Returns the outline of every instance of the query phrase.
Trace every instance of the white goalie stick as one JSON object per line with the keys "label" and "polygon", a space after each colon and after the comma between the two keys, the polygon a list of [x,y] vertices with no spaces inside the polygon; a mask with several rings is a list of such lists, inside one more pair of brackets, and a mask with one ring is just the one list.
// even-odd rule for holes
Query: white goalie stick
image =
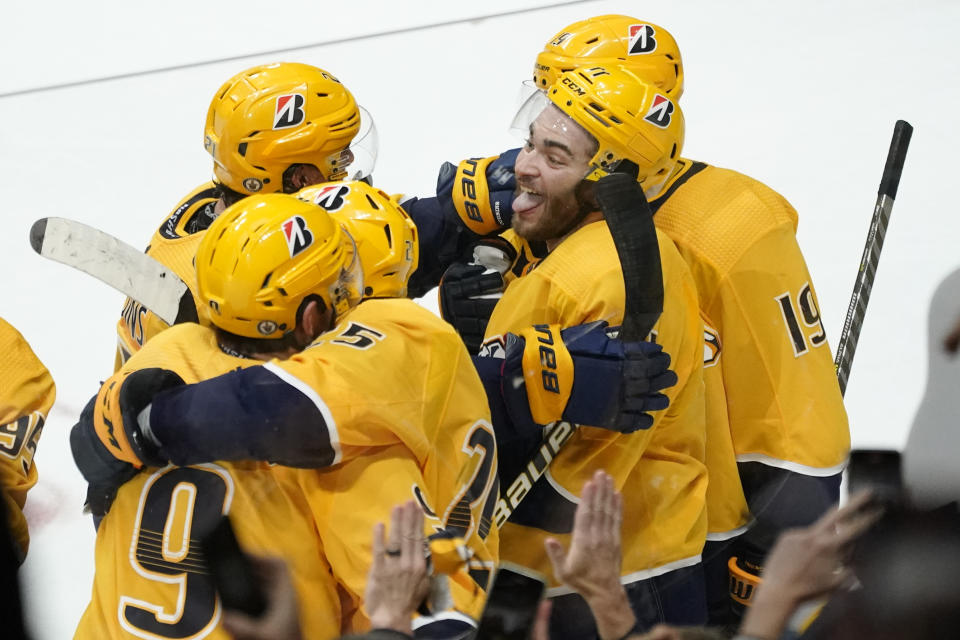
{"label": "white goalie stick", "polygon": [[168,324],[196,318],[192,297],[187,286],[179,276],[158,261],[112,235],[76,221],[64,218],[52,217],[37,220],[30,229],[30,243],[35,252],[44,257],[85,272],[140,303]]}
{"label": "white goalie stick", "polygon": [[[659,247],[651,209],[637,186],[636,178],[628,173],[616,173],[604,178],[605,184],[595,192],[614,242],[623,273],[625,292],[624,318],[619,337],[624,341],[640,341],[647,337],[663,310],[663,283]],[[578,426],[566,421],[553,423],[546,428],[543,441],[532,458],[513,481],[505,487],[495,507],[494,520],[498,527],[502,527],[545,472],[556,455],[576,431]]]}

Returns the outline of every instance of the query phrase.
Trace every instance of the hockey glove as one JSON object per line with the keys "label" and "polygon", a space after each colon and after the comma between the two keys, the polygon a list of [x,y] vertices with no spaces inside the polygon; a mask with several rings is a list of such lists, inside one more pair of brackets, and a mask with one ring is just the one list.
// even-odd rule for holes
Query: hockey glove
{"label": "hockey glove", "polygon": [[458,262],[451,265],[444,274],[439,286],[439,292],[441,316],[457,330],[472,355],[478,353],[484,337],[490,316],[501,296],[505,286],[503,275],[511,265],[516,256],[516,251],[509,243],[497,236],[483,241],[473,248],[473,260],[469,263]]}
{"label": "hockey glove", "polygon": [[137,469],[129,463],[114,458],[99,439],[93,425],[95,408],[98,398],[93,396],[81,413],[78,423],[73,426],[70,433],[70,444],[75,463],[88,483],[85,509],[99,519],[107,513],[119,487],[138,473]]}
{"label": "hockey glove", "polygon": [[559,331],[559,325],[537,325],[507,336],[501,390],[512,419],[521,424],[531,417],[539,425],[561,420],[628,433],[652,427],[654,421],[649,412],[665,409],[670,401],[659,391],[677,384],[677,375],[668,369],[671,357],[653,342],[623,342],[609,336],[607,322],[599,321]]}
{"label": "hockey glove", "polygon": [[437,185],[437,198],[444,213],[475,233],[482,236],[489,235],[509,227],[512,214],[512,203],[515,186],[514,161],[520,149],[514,149],[495,157],[466,159],[457,165],[447,162],[440,169]]}

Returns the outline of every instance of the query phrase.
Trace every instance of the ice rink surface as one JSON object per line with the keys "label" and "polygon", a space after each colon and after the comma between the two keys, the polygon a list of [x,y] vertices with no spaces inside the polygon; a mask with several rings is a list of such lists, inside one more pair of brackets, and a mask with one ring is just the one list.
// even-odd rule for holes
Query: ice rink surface
{"label": "ice rink surface", "polygon": [[[927,306],[938,282],[960,264],[955,158],[960,142],[960,44],[956,37],[960,4],[946,0],[761,2],[692,0],[667,3],[588,1],[557,6],[534,0],[490,0],[484,3],[357,1],[345,5],[294,0],[272,4],[242,0],[199,3],[182,0],[145,4],[106,0],[82,3],[15,3],[4,9],[4,37],[0,44],[0,191],[5,231],[0,237],[0,258],[7,276],[0,287],[0,315],[19,328],[54,375],[59,394],[36,457],[41,479],[27,502],[33,542],[22,574],[35,639],[69,638],[88,600],[93,567],[93,526],[80,512],[84,485],[70,458],[67,433],[82,405],[112,369],[116,323],[123,296],[85,275],[39,258],[28,248],[28,229],[39,216],[67,216],[97,226],[141,247],[183,194],[210,177],[211,161],[202,149],[202,128],[209,99],[224,80],[247,66],[277,60],[302,61],[326,68],[339,77],[374,116],[381,139],[375,184],[390,192],[430,194],[441,161],[496,153],[519,144],[507,132],[521,81],[530,76],[534,56],[549,37],[570,22],[592,15],[626,12],[670,29],[685,57],[687,134],[684,155],[749,174],[784,194],[800,212],[799,240],[806,256],[832,346],[839,337],[895,119],[906,119],[916,127],[846,398],[855,447],[901,447],[926,383]],[[39,91],[28,91],[111,76],[126,77]]]}

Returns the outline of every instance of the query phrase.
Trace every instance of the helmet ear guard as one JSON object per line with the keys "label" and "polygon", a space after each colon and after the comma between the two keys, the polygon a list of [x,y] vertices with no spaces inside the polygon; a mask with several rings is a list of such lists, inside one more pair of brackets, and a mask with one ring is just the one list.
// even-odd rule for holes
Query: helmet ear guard
{"label": "helmet ear guard", "polygon": [[296,194],[298,198],[326,209],[334,220],[340,223],[355,241],[364,274],[364,297],[405,297],[409,278],[418,266],[419,244],[416,225],[395,199],[365,182],[354,182],[325,183],[305,188]]}
{"label": "helmet ear guard", "polygon": [[247,195],[283,191],[283,173],[293,164],[313,164],[327,180],[369,174],[376,159],[377,133],[370,114],[361,109],[350,92],[336,77],[323,69],[300,63],[274,63],[245,70],[227,81],[215,95],[208,110],[204,135],[204,147],[213,158],[215,180],[233,191]]}
{"label": "helmet ear guard", "polygon": [[545,44],[534,65],[533,80],[538,89],[545,89],[554,84],[562,74],[579,66],[612,65],[623,66],[656,87],[667,97],[675,101],[681,97],[683,90],[683,69],[681,55],[676,41],[668,31],[654,24],[625,15],[603,15],[576,22],[564,28]]}
{"label": "helmet ear guard", "polygon": [[211,225],[200,244],[196,255],[197,289],[207,321],[226,332],[249,338],[280,338],[296,329],[298,310],[306,297],[317,296],[339,316],[360,302],[363,285],[363,276],[353,239],[325,210],[284,194],[262,194],[248,197],[226,209]]}

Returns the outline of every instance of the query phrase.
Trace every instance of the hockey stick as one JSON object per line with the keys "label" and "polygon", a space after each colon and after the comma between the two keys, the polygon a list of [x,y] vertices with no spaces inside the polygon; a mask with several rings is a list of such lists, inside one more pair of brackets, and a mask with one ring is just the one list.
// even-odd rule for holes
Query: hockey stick
{"label": "hockey stick", "polygon": [[913,129],[905,120],[898,120],[895,126],[884,169],[857,277],[853,289],[835,359],[835,367],[842,396],[844,395],[873,284],[880,255]]}
{"label": "hockey stick", "polygon": [[[659,247],[651,210],[636,182],[635,174],[616,173],[603,178],[605,184],[597,186],[596,195],[614,242],[622,270],[625,288],[624,317],[619,337],[624,341],[637,341],[646,339],[663,310],[663,283]],[[556,422],[546,427],[544,440],[533,457],[499,497],[494,512],[494,519],[498,527],[502,527],[546,470],[559,451],[574,434],[578,426],[568,422]]]}
{"label": "hockey stick", "polygon": [[30,242],[35,252],[46,258],[69,266],[91,275],[143,305],[168,324],[195,318],[197,313],[190,308],[193,304],[192,295],[182,279],[158,261],[111,235],[79,222],[63,218],[51,217],[37,220],[31,227]]}

